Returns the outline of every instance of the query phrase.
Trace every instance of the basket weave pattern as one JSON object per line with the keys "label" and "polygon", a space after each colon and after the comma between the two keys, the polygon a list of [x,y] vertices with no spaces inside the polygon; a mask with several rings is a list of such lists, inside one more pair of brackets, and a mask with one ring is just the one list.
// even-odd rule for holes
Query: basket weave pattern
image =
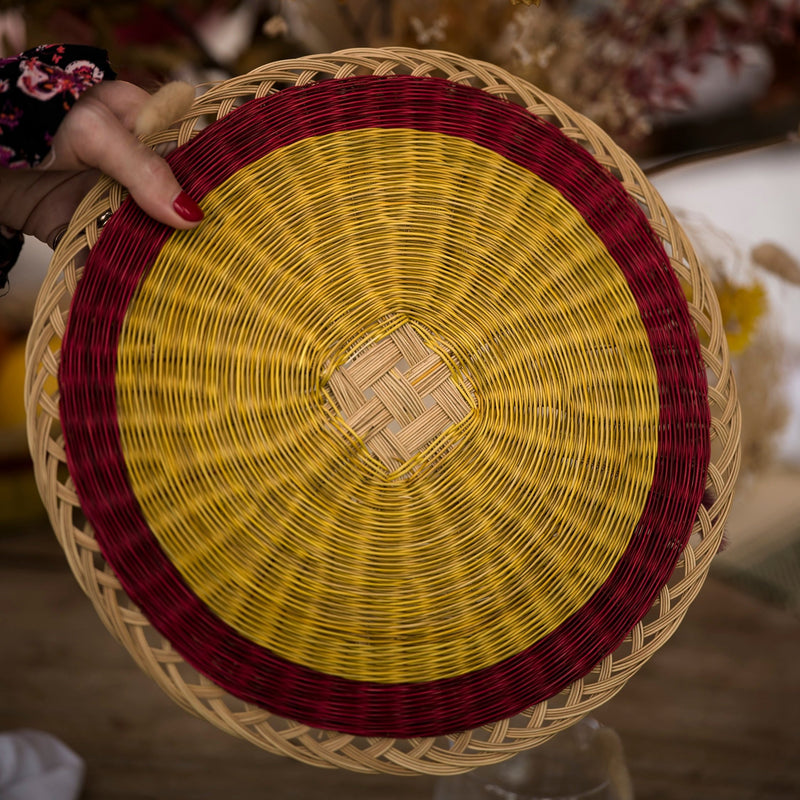
{"label": "basket weave pattern", "polygon": [[[452,425],[464,419],[470,411],[470,405],[453,381],[446,363],[427,346],[411,324],[406,323],[384,339],[370,346],[350,363],[340,367],[331,374],[329,386],[334,399],[333,405],[346,423],[390,472],[400,468]],[[467,379],[462,379],[467,392],[471,388]]]}
{"label": "basket weave pattern", "polygon": [[[192,671],[137,610],[101,558],[92,528],[83,522],[72,480],[64,474],[65,452],[58,426],[57,399],[43,389],[48,376],[56,372],[57,355],[48,347],[54,335],[64,335],[67,302],[80,278],[80,254],[85,246],[94,247],[99,236],[94,221],[104,210],[117,208],[123,199],[118,187],[102,183],[87,200],[62,243],[41,295],[29,348],[29,432],[41,491],[73,570],[107,625],[144,667],[179,703],[219,725],[272,751],[290,754],[309,763],[402,773],[420,771],[445,774],[501,760],[552,735],[610,697],[673,631],[701,584],[719,540],[737,466],[738,412],[714,294],[672,217],[632,163],[596,128],[558,103],[495,68],[449,55],[398,50],[352,52],[273,65],[209,91],[176,129],[155,137],[152,144],[189,141],[196,134],[198,121],[225,117],[243,99],[265,97],[281,86],[309,84],[324,77],[390,73],[444,76],[514,101],[550,121],[612,171],[644,209],[651,226],[669,252],[674,272],[691,290],[689,310],[708,342],[701,354],[711,377],[713,459],[708,471],[708,489],[717,497],[709,509],[701,506],[693,527],[694,537],[646,618],[636,625],[622,646],[563,692],[532,707],[521,716],[447,738],[395,739],[387,737],[362,739],[350,734],[324,733],[241,703]],[[391,443],[394,432],[370,451],[386,469],[410,457],[468,419],[474,386],[451,383],[454,371],[402,326],[392,335],[404,337],[408,384],[416,386],[416,394],[391,412],[397,422],[411,423],[408,407],[427,415],[425,398],[433,395],[438,422],[410,442]],[[375,423],[358,421],[359,412],[368,421],[382,392],[382,385],[356,379],[349,372],[362,360],[357,357],[332,372],[327,399],[358,437],[368,439]],[[368,385],[375,394],[361,411],[351,403]],[[394,351],[374,369],[377,374],[391,373],[397,361]],[[401,398],[408,385],[387,395]],[[435,387],[453,387],[437,398]]]}

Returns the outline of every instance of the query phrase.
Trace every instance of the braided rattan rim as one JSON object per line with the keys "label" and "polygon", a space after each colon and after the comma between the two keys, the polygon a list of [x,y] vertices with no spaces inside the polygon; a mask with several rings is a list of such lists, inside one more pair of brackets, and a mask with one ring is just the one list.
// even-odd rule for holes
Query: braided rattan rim
{"label": "braided rattan rim", "polygon": [[104,212],[116,210],[124,199],[124,189],[104,177],[79,207],[57,251],[39,295],[27,349],[26,401],[28,414],[28,435],[38,486],[58,538],[76,578],[110,632],[126,647],[140,665],[179,705],[224,730],[273,753],[288,755],[309,764],[365,772],[452,774],[504,760],[553,736],[611,698],[674,632],[703,583],[721,539],[739,466],[740,414],[718,304],[710,282],[679,225],[635,163],[594,124],[555,99],[493,65],[442,52],[393,48],[352,50],[274,63],[214,86],[196,102],[191,112],[171,129],[149,137],[150,146],[187,143],[204,124],[223,117],[244,101],[290,86],[361,74],[435,76],[471,85],[521,105],[553,123],[612,172],[641,207],[665,247],[675,271],[687,291],[690,313],[700,333],[707,370],[712,420],[712,457],[708,472],[707,495],[715,499],[700,506],[690,542],[647,616],[633,629],[623,644],[588,675],[560,694],[514,718],[452,736],[409,740],[361,737],[317,730],[276,716],[232,697],[190,668],[131,602],[100,553],[90,525],[84,519],[68,469],[59,422],[58,393],[51,390],[59,361],[58,343],[65,332],[69,302],[81,275],[87,247],[92,248],[100,235],[97,220]]}

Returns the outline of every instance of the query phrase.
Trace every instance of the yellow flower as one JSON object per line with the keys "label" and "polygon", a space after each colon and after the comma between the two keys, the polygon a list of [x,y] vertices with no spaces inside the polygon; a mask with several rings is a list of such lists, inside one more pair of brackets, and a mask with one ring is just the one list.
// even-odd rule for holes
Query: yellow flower
{"label": "yellow flower", "polygon": [[766,310],[767,304],[766,294],[762,285],[756,282],[748,286],[736,284],[723,277],[714,283],[719,302],[729,348],[732,353],[740,353],[748,347],[759,320]]}

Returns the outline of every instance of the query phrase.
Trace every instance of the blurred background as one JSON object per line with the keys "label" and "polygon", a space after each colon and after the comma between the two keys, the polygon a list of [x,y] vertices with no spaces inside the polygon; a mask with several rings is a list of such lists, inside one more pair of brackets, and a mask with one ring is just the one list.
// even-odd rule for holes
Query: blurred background
{"label": "blurred background", "polygon": [[[0,4],[0,57],[53,41],[93,44],[107,48],[119,76],[153,90],[166,79],[181,79],[200,85],[234,76],[271,61],[347,47],[397,45],[448,50],[496,63],[555,95],[600,124],[638,161],[685,227],[718,292],[743,408],[742,476],[728,531],[728,545],[715,562],[715,580],[795,622],[800,616],[800,2],[795,0],[556,0],[243,0],[91,3],[66,0]],[[52,254],[44,245],[28,240],[0,305],[0,543],[11,566],[39,558],[39,545],[20,544],[23,533],[46,528],[45,515],[34,486],[24,435],[24,342],[36,295]],[[741,797],[797,797],[800,787],[788,784],[787,794],[762,792]],[[707,797],[741,796],[710,793]]]}

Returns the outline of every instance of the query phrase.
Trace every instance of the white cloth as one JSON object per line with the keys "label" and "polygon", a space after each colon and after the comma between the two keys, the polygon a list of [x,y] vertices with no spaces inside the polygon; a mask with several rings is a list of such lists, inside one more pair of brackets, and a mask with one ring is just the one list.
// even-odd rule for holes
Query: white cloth
{"label": "white cloth", "polygon": [[58,739],[47,733],[31,730],[18,730],[0,734],[0,800],[77,800],[82,789],[85,769],[84,761]]}

